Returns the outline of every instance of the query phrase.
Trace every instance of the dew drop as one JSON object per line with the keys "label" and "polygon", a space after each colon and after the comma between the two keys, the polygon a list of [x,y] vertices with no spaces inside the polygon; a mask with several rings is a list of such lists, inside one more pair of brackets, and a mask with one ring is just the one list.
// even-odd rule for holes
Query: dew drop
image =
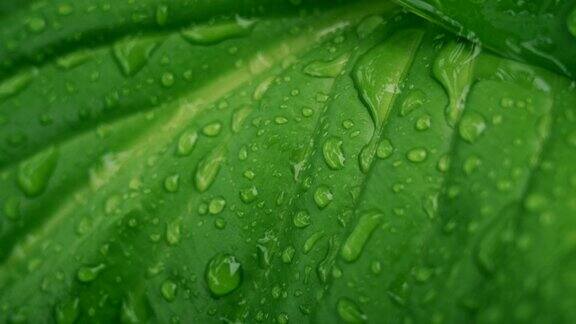
{"label": "dew drop", "polygon": [[171,302],[175,300],[177,295],[178,287],[178,285],[173,281],[169,279],[162,283],[160,290],[162,296],[166,301]]}
{"label": "dew drop", "polygon": [[314,200],[317,206],[321,209],[325,208],[326,207],[331,203],[334,198],[333,194],[329,187],[325,185],[320,185],[316,190],[314,194]]}
{"label": "dew drop", "polygon": [[214,22],[202,25],[197,25],[186,29],[181,32],[182,36],[188,41],[194,44],[206,45],[219,43],[225,40],[246,36],[252,32],[256,22],[255,20],[250,20],[237,16],[234,20]]}
{"label": "dew drop", "polygon": [[314,247],[318,242],[320,240],[324,237],[324,233],[323,231],[319,231],[314,233],[304,242],[303,248],[303,252],[304,254],[308,254]]}
{"label": "dew drop", "polygon": [[161,83],[164,87],[168,88],[174,85],[175,81],[175,78],[173,73],[169,72],[165,72],[161,77]]}
{"label": "dew drop", "polygon": [[198,163],[194,178],[195,185],[198,191],[205,192],[214,182],[225,159],[225,148],[217,147],[210,153]]}
{"label": "dew drop", "polygon": [[332,170],[337,170],[344,168],[345,158],[344,154],[342,150],[342,146],[343,142],[341,138],[335,137],[329,137],[325,142],[323,146],[323,153],[324,159],[326,163]]}
{"label": "dew drop", "polygon": [[344,322],[349,323],[363,323],[367,321],[367,317],[355,302],[348,298],[343,297],[338,300],[336,307],[337,312],[340,317]]}
{"label": "dew drop", "polygon": [[165,233],[166,243],[169,245],[176,245],[180,242],[182,234],[182,223],[181,219],[178,218],[167,223],[166,226],[166,235]]}
{"label": "dew drop", "polygon": [[428,155],[428,153],[426,149],[422,148],[417,148],[410,150],[406,155],[407,159],[411,162],[417,163],[425,161]]}
{"label": "dew drop", "polygon": [[379,144],[377,148],[376,154],[378,158],[382,159],[386,159],[390,157],[393,153],[394,152],[394,148],[391,142],[387,139],[383,139]]}
{"label": "dew drop", "polygon": [[242,279],[242,266],[232,254],[220,253],[212,258],[207,265],[205,277],[209,290],[214,296],[218,297],[226,295],[234,291],[240,286]]}
{"label": "dew drop", "polygon": [[214,197],[210,202],[208,206],[208,212],[211,214],[215,215],[221,213],[224,209],[226,205],[226,200],[222,197]]}
{"label": "dew drop", "polygon": [[431,119],[430,115],[426,114],[418,118],[415,125],[415,129],[419,131],[424,131],[430,128],[431,124]]}
{"label": "dew drop", "polygon": [[413,89],[407,94],[402,103],[399,112],[400,116],[406,116],[419,108],[427,101],[427,97],[425,93],[421,90],[417,89]]}
{"label": "dew drop", "polygon": [[482,135],[486,128],[486,122],[483,116],[475,112],[469,112],[464,115],[459,125],[459,134],[462,139],[469,143],[473,143]]}
{"label": "dew drop", "polygon": [[20,73],[0,83],[0,102],[12,96],[17,94],[25,89],[32,81],[34,75],[34,71],[29,70]]}
{"label": "dew drop", "polygon": [[308,75],[321,78],[335,78],[340,74],[347,63],[349,58],[347,54],[345,54],[337,58],[329,61],[315,61],[305,66],[303,71]]}
{"label": "dew drop", "polygon": [[117,42],[113,47],[113,52],[117,62],[123,73],[127,76],[133,76],[145,66],[154,51],[158,47],[158,43],[156,40],[144,38],[131,37]]}
{"label": "dew drop", "polygon": [[17,182],[21,190],[29,197],[35,197],[43,193],[46,188],[53,173],[56,167],[59,155],[58,150],[52,146],[46,150],[21,163],[18,168],[17,175]]}
{"label": "dew drop", "polygon": [[27,26],[29,30],[30,31],[34,33],[39,33],[43,32],[47,25],[46,21],[44,18],[40,17],[31,17],[27,22]]}
{"label": "dew drop", "polygon": [[103,263],[95,266],[82,266],[77,272],[77,279],[81,282],[87,283],[96,280],[98,276],[106,267]]}
{"label": "dew drop", "polygon": [[241,200],[245,203],[250,203],[254,201],[255,201],[258,196],[258,192],[256,187],[252,185],[252,186],[245,188],[240,191],[240,196]]}
{"label": "dew drop", "polygon": [[198,139],[198,135],[196,131],[192,130],[187,130],[182,133],[178,139],[176,149],[176,155],[182,157],[190,155],[194,149],[195,146]]}
{"label": "dew drop", "polygon": [[298,228],[304,228],[308,227],[311,223],[310,214],[306,211],[298,211],[293,218],[293,224]]}
{"label": "dew drop", "polygon": [[222,124],[219,122],[214,122],[207,125],[202,128],[202,133],[207,136],[212,137],[218,136],[220,133],[222,128]]}
{"label": "dew drop", "polygon": [[352,262],[358,259],[368,240],[376,228],[380,223],[383,217],[381,213],[377,211],[372,211],[361,214],[357,224],[342,246],[341,251],[341,255],[344,260],[348,262]]}
{"label": "dew drop", "polygon": [[178,191],[180,175],[178,174],[172,174],[174,175],[167,176],[164,181],[164,188],[167,192],[172,193],[176,192]]}
{"label": "dew drop", "polygon": [[54,312],[55,320],[57,324],[71,324],[75,323],[78,317],[79,313],[79,298],[76,297],[75,299],[60,303],[56,306]]}

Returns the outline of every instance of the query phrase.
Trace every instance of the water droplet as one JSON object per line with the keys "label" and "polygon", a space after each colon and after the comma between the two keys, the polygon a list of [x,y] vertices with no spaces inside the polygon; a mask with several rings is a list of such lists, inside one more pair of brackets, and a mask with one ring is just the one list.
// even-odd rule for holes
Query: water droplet
{"label": "water droplet", "polygon": [[323,146],[323,151],[324,159],[326,163],[331,169],[336,170],[342,169],[344,167],[345,159],[344,152],[343,154],[342,148],[343,140],[337,137],[329,137],[325,142]]}
{"label": "water droplet", "polygon": [[145,66],[154,51],[158,47],[158,43],[155,39],[131,37],[118,42],[113,47],[113,52],[117,62],[123,73],[127,76],[133,76]]}
{"label": "water droplet", "polygon": [[438,208],[438,194],[436,193],[431,193],[433,194],[429,194],[424,197],[422,203],[422,207],[425,212],[430,219],[435,219]]}
{"label": "water droplet", "polygon": [[287,118],[282,116],[277,116],[279,117],[275,117],[274,122],[279,125],[283,125],[287,123],[288,121],[288,119]]}
{"label": "water droplet", "polygon": [[475,156],[469,156],[464,162],[463,169],[466,175],[469,175],[479,168],[482,163],[481,159],[479,157]]}
{"label": "water droplet", "polygon": [[311,223],[310,214],[306,211],[298,211],[293,218],[293,224],[298,228],[303,228],[308,227]]}
{"label": "water droplet", "polygon": [[474,143],[486,129],[486,122],[483,116],[477,113],[473,112],[469,112],[464,115],[459,125],[459,134],[462,139],[469,143]]}
{"label": "water droplet", "polygon": [[294,247],[292,246],[288,246],[282,253],[281,257],[283,262],[283,263],[288,264],[292,262],[294,256],[296,251]]}
{"label": "water droplet", "polygon": [[357,27],[356,32],[359,38],[363,39],[367,37],[374,32],[377,28],[385,23],[384,19],[380,16],[376,15],[372,15],[367,17],[363,19]]}
{"label": "water droplet", "polygon": [[169,245],[175,245],[179,243],[181,239],[182,233],[181,235],[182,229],[182,222],[180,218],[167,222],[166,227],[166,233],[165,235],[166,239],[166,243]]}
{"label": "water droplet", "polygon": [[166,177],[164,181],[164,188],[167,192],[172,193],[176,192],[178,191],[180,175],[178,174],[174,174]]}
{"label": "water droplet", "polygon": [[348,298],[343,297],[338,300],[336,308],[338,314],[342,320],[348,323],[363,323],[367,321],[367,317],[355,302]]}
{"label": "water droplet", "polygon": [[220,134],[222,128],[222,124],[219,122],[214,122],[207,125],[202,128],[202,133],[207,136],[212,137],[214,137]]}
{"label": "water droplet", "polygon": [[47,24],[45,19],[41,17],[31,17],[27,22],[27,26],[29,30],[30,31],[34,33],[39,33],[43,31],[46,27]]}
{"label": "water droplet", "polygon": [[75,298],[75,299],[60,303],[55,307],[55,320],[57,324],[71,324],[76,323],[79,313],[79,298]]}
{"label": "water droplet", "polygon": [[205,192],[214,182],[219,172],[221,166],[225,159],[225,149],[221,147],[214,148],[214,150],[198,163],[194,179],[197,190],[201,192]]}
{"label": "water droplet", "polygon": [[100,265],[92,266],[82,266],[77,272],[77,279],[81,282],[91,282],[97,279],[98,275],[107,267],[103,264],[98,264]]}
{"label": "water droplet", "polygon": [[234,291],[240,286],[242,279],[242,267],[235,257],[229,254],[221,253],[213,257],[208,264],[206,270],[206,281],[209,289],[212,294],[217,297],[226,295]]}
{"label": "water droplet", "polygon": [[17,94],[25,89],[31,82],[33,78],[35,72],[32,70],[27,70],[27,71],[19,73],[12,77],[0,83],[0,102],[12,96]]}
{"label": "water droplet", "polygon": [[353,74],[354,84],[362,100],[369,110],[374,124],[374,130],[371,140],[362,150],[359,156],[360,169],[366,173],[370,168],[377,150],[377,146],[395,99],[399,91],[400,84],[406,72],[411,65],[414,55],[420,44],[424,33],[419,30],[405,30],[396,33],[385,42],[375,47],[362,56],[355,67]]}
{"label": "water droplet", "polygon": [[567,21],[567,27],[572,36],[576,37],[576,7],[575,7],[568,16]]}
{"label": "water droplet", "polygon": [[376,154],[378,158],[382,159],[386,159],[390,157],[393,153],[394,151],[394,147],[393,147],[391,142],[387,139],[383,139],[379,144],[377,148]]}
{"label": "water droplet", "polygon": [[262,99],[264,95],[268,90],[275,78],[274,75],[263,80],[256,88],[253,95],[254,100],[258,101]]}
{"label": "water droplet", "polygon": [[417,163],[425,161],[428,155],[428,153],[426,149],[422,148],[417,148],[410,150],[406,155],[407,159],[411,162]]}
{"label": "water droplet", "polygon": [[58,150],[52,146],[20,164],[17,173],[17,182],[21,190],[29,197],[35,197],[43,193],[46,188],[51,177],[56,167],[59,155]]}
{"label": "water droplet", "polygon": [[191,43],[204,45],[215,44],[229,39],[241,37],[250,34],[255,25],[256,21],[254,20],[250,20],[237,16],[234,20],[222,21],[209,23],[207,24],[194,26],[184,30],[181,33],[183,37]]}
{"label": "water droplet", "polygon": [[67,16],[73,13],[74,9],[71,4],[59,4],[57,10],[58,14],[62,16]]}
{"label": "water droplet", "polygon": [[160,26],[165,26],[168,20],[168,7],[165,5],[158,5],[156,9],[156,23]]}
{"label": "water droplet", "polygon": [[357,224],[341,248],[341,255],[344,260],[348,262],[355,261],[360,255],[370,237],[381,221],[383,216],[379,211],[370,211],[362,214],[359,219]]}
{"label": "water droplet", "polygon": [[187,130],[182,133],[178,139],[176,150],[176,154],[181,157],[190,155],[195,147],[198,137],[197,131],[192,130]]}
{"label": "water droplet", "polygon": [[250,203],[254,201],[255,201],[258,196],[258,192],[256,187],[252,185],[252,186],[245,188],[240,191],[240,196],[241,200],[245,203]]}
{"label": "water droplet", "polygon": [[21,200],[17,197],[16,196],[12,196],[8,198],[7,198],[4,203],[4,213],[7,218],[11,220],[16,220],[20,215]]}
{"label": "water droplet", "polygon": [[399,111],[400,116],[406,116],[415,110],[419,108],[427,101],[427,97],[425,93],[421,90],[417,89],[413,89],[407,94],[402,103],[400,109],[400,113]]}
{"label": "water droplet", "polygon": [[85,50],[81,50],[72,53],[63,57],[59,57],[56,61],[56,65],[60,68],[65,70],[69,70],[76,67],[81,65],[91,60],[92,58],[92,52]]}
{"label": "water droplet", "polygon": [[169,72],[166,72],[162,74],[161,79],[161,83],[164,87],[168,88],[174,85],[175,81],[175,78],[173,73]]}
{"label": "water droplet", "polygon": [[215,215],[221,213],[224,209],[226,205],[226,200],[222,197],[214,197],[210,202],[208,206],[208,209],[209,213]]}
{"label": "water droplet", "polygon": [[120,315],[120,322],[123,324],[133,324],[146,322],[150,317],[152,312],[150,308],[149,302],[146,297],[146,293],[140,293],[128,292],[122,303]]}
{"label": "water droplet", "polygon": [[172,280],[168,279],[161,284],[160,291],[162,296],[166,301],[171,302],[175,300],[177,295],[178,287],[178,285],[174,282]]}
{"label": "water droplet", "polygon": [[466,42],[449,42],[440,52],[436,58],[433,67],[433,75],[443,86],[449,98],[449,104],[447,105],[445,114],[447,122],[450,126],[454,127],[457,123],[464,108],[464,102],[468,94],[473,76],[474,64],[478,51],[476,47]]}
{"label": "water droplet", "polygon": [[323,78],[334,78],[338,76],[342,71],[348,61],[349,56],[346,54],[335,59],[328,61],[315,61],[305,66],[303,72],[311,76]]}
{"label": "water droplet", "polygon": [[426,114],[417,119],[415,126],[416,130],[421,131],[423,131],[429,129],[431,125],[431,119],[430,115]]}
{"label": "water droplet", "polygon": [[240,131],[243,124],[246,119],[250,114],[252,110],[249,106],[243,106],[235,111],[232,118],[231,128],[234,133],[238,133]]}
{"label": "water droplet", "polygon": [[328,186],[322,185],[316,189],[316,190],[314,194],[314,200],[317,206],[321,209],[325,208],[326,207],[331,203],[334,198],[333,194]]}
{"label": "water droplet", "polygon": [[544,210],[548,205],[549,202],[547,197],[541,194],[537,193],[533,193],[528,195],[524,202],[524,206],[528,211],[532,212],[536,212]]}
{"label": "water droplet", "polygon": [[313,115],[314,114],[314,110],[308,107],[304,107],[303,109],[302,107],[302,115],[305,117],[309,117]]}
{"label": "water droplet", "polygon": [[303,252],[304,254],[308,254],[314,247],[318,242],[318,241],[324,237],[324,233],[323,231],[319,231],[314,233],[304,242],[303,248]]}

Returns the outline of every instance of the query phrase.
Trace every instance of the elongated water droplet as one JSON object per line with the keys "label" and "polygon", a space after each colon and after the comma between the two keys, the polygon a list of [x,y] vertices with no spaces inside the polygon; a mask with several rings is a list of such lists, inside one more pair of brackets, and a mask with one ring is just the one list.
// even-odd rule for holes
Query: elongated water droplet
{"label": "elongated water droplet", "polygon": [[141,292],[141,293],[128,292],[122,303],[120,314],[120,322],[123,324],[135,324],[142,323],[149,319],[152,311],[148,300],[145,293]]}
{"label": "elongated water droplet", "polygon": [[253,95],[253,99],[257,101],[261,100],[266,92],[267,92],[272,83],[275,79],[275,78],[276,77],[272,76],[265,79],[258,85],[254,91]]}
{"label": "elongated water droplet", "polygon": [[95,266],[82,266],[77,272],[77,279],[82,282],[86,282],[84,283],[95,281],[98,276],[106,267],[103,263]]}
{"label": "elongated water droplet", "polygon": [[348,262],[355,261],[360,255],[370,237],[382,220],[383,216],[379,211],[371,211],[362,214],[359,219],[357,224],[341,248],[341,255],[344,260]]}
{"label": "elongated water droplet", "polygon": [[281,257],[283,263],[287,264],[291,263],[295,254],[296,250],[293,246],[288,246],[282,253]]}
{"label": "elongated water droplet", "polygon": [[428,153],[426,149],[422,148],[417,148],[410,150],[406,155],[407,159],[411,162],[417,163],[425,161],[428,155]]}
{"label": "elongated water droplet", "polygon": [[217,297],[226,295],[234,291],[240,286],[242,279],[242,267],[240,263],[233,255],[221,253],[213,257],[207,265],[205,277],[209,289],[212,294]]}
{"label": "elongated water droplet", "polygon": [[330,61],[315,61],[309,64],[305,67],[303,71],[307,74],[311,76],[325,78],[334,78],[338,76],[342,71],[348,61],[349,56],[346,54]]}
{"label": "elongated water droplet", "polygon": [[319,231],[312,234],[304,243],[303,248],[303,252],[304,254],[308,254],[314,247],[318,242],[318,241],[324,237],[324,233],[323,231]]}
{"label": "elongated water droplet", "polygon": [[242,18],[238,16],[235,19],[227,21],[222,21],[201,25],[194,26],[184,30],[181,33],[184,38],[190,42],[196,44],[208,45],[209,44],[215,44],[229,39],[241,37],[250,34],[255,25],[256,21]]}
{"label": "elongated water droplet", "polygon": [[469,91],[472,80],[475,60],[478,53],[477,48],[470,44],[465,42],[449,42],[440,52],[435,60],[433,67],[433,75],[443,86],[449,98],[449,103],[445,112],[447,123],[454,128],[464,108],[464,103]]}
{"label": "elongated water droplet", "polygon": [[180,218],[171,221],[167,223],[166,228],[166,243],[169,245],[175,245],[179,243],[181,239],[182,234],[182,222]]}
{"label": "elongated water droplet", "polygon": [[464,115],[459,125],[459,134],[462,139],[470,143],[474,143],[486,129],[486,122],[483,116],[475,112],[469,112]]}
{"label": "elongated water droplet", "polygon": [[427,97],[425,93],[421,90],[417,89],[413,89],[407,94],[402,103],[400,109],[400,116],[406,116],[415,110],[419,108],[427,101]]}
{"label": "elongated water droplet", "polygon": [[372,49],[361,57],[354,69],[353,74],[354,84],[362,100],[370,112],[374,125],[374,130],[371,140],[362,150],[359,156],[360,169],[366,173],[370,168],[377,150],[377,146],[396,97],[400,90],[400,85],[414,58],[414,54],[420,45],[424,33],[419,30],[404,30],[394,34],[384,43]]}
{"label": "elongated water droplet", "polygon": [[29,197],[35,197],[42,194],[48,185],[50,179],[56,167],[59,155],[58,151],[55,147],[51,147],[46,150],[21,163],[18,168],[17,175],[17,182],[21,190]]}
{"label": "elongated water droplet", "polygon": [[182,133],[178,139],[176,150],[176,154],[179,156],[187,156],[191,154],[195,146],[198,139],[198,135],[196,131],[192,130],[187,130]]}
{"label": "elongated water droplet", "polygon": [[323,151],[324,159],[327,165],[332,169],[336,170],[344,168],[345,158],[344,154],[342,148],[343,140],[337,137],[331,137],[326,140],[323,146]]}
{"label": "elongated water droplet", "polygon": [[238,133],[240,131],[243,124],[246,119],[250,114],[252,110],[250,106],[243,106],[235,111],[232,118],[231,128],[234,133]]}
{"label": "elongated water droplet", "polygon": [[207,136],[212,137],[214,137],[220,134],[222,128],[222,124],[219,122],[214,122],[209,124],[208,124],[202,128],[202,133]]}
{"label": "elongated water droplet", "polygon": [[367,321],[367,317],[364,313],[355,302],[348,298],[343,297],[338,300],[336,308],[337,308],[337,312],[341,319],[347,323],[363,323]]}
{"label": "elongated water droplet", "polygon": [[115,43],[113,47],[113,52],[117,62],[123,73],[127,76],[133,76],[143,68],[147,63],[152,54],[159,44],[155,39],[132,37]]}
{"label": "elongated water droplet", "polygon": [[60,68],[65,70],[69,70],[76,67],[81,65],[91,60],[93,53],[87,50],[81,50],[72,53],[63,57],[58,58],[56,61],[56,65]]}
{"label": "elongated water droplet", "polygon": [[0,102],[12,96],[17,94],[26,88],[31,82],[33,78],[35,70],[28,70],[23,72],[19,73],[12,77],[0,83]]}
{"label": "elongated water droplet", "polygon": [[326,207],[331,203],[334,198],[333,194],[329,187],[325,185],[320,185],[316,190],[314,194],[314,200],[317,205],[320,209],[322,209]]}
{"label": "elongated water droplet", "polygon": [[169,12],[168,11],[168,7],[165,5],[159,5],[156,9],[156,23],[160,26],[165,26],[168,20],[168,16]]}
{"label": "elongated water droplet", "polygon": [[218,147],[214,150],[198,163],[194,179],[197,190],[201,192],[205,192],[212,184],[215,180],[217,176],[223,162],[224,162],[225,158],[226,150],[222,147]]}

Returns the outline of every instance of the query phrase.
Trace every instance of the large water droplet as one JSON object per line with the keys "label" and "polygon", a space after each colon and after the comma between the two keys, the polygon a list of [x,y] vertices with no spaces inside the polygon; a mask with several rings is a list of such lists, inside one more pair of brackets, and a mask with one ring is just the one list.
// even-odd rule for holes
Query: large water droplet
{"label": "large water droplet", "polygon": [[178,287],[178,285],[173,281],[169,279],[162,283],[160,290],[162,296],[166,301],[171,302],[175,300],[177,295]]}
{"label": "large water droplet", "polygon": [[303,253],[306,254],[310,252],[318,242],[318,241],[324,237],[324,233],[323,231],[319,231],[314,233],[304,242],[303,249]]}
{"label": "large water droplet", "polygon": [[464,108],[464,102],[468,94],[472,80],[475,60],[478,53],[477,49],[472,45],[466,42],[449,42],[440,52],[435,60],[433,67],[433,75],[443,86],[449,98],[449,102],[445,113],[447,122],[450,126],[454,127],[457,123]]}
{"label": "large water droplet", "polygon": [[325,78],[333,78],[338,76],[342,71],[348,61],[348,54],[343,55],[330,61],[315,61],[309,64],[305,67],[303,71],[307,74],[311,76]]}
{"label": "large water droplet", "polygon": [[208,287],[211,293],[217,297],[226,295],[232,292],[240,286],[242,279],[242,266],[233,255],[221,253],[213,257],[208,263],[205,276]]}
{"label": "large water droplet", "polygon": [[342,169],[344,166],[345,158],[344,154],[342,150],[342,145],[343,143],[341,138],[335,137],[329,137],[326,141],[323,146],[323,153],[326,164],[331,168],[335,170]]}
{"label": "large water droplet", "polygon": [[400,109],[400,116],[406,116],[415,110],[419,108],[426,102],[427,98],[426,94],[421,90],[417,89],[413,89],[407,94],[402,103]]}
{"label": "large water droplet", "polygon": [[341,248],[341,257],[348,262],[354,261],[359,257],[369,238],[380,223],[383,216],[379,211],[372,211],[361,214],[357,224]]}
{"label": "large water droplet", "polygon": [[164,181],[164,187],[167,192],[172,193],[176,192],[178,191],[180,175],[178,174],[172,174],[174,175],[167,176]]}
{"label": "large water droplet", "polygon": [[363,323],[367,321],[367,317],[364,313],[355,302],[348,298],[342,297],[338,301],[336,306],[337,312],[341,319],[347,323]]}
{"label": "large water droplet", "polygon": [[177,143],[176,150],[176,154],[179,156],[187,156],[192,153],[198,139],[198,135],[196,131],[192,130],[185,130],[180,136]]}
{"label": "large water droplet", "polygon": [[181,33],[185,39],[192,43],[205,45],[218,43],[228,39],[242,37],[250,34],[255,25],[256,21],[242,18],[238,16],[235,19],[227,21],[222,21],[210,23],[207,24],[194,26],[184,30]]}
{"label": "large water droplet", "polygon": [[51,147],[46,150],[21,163],[18,168],[17,175],[17,182],[21,190],[29,197],[35,197],[43,193],[46,188],[51,177],[56,167],[59,155],[58,151],[55,147]]}
{"label": "large water droplet", "polygon": [[311,223],[310,214],[306,211],[298,211],[295,215],[293,219],[293,224],[298,228],[303,228],[308,227]]}
{"label": "large water droplet", "polygon": [[428,153],[426,149],[422,148],[417,148],[410,150],[406,155],[407,159],[411,162],[417,163],[425,161],[428,155]]}
{"label": "large water droplet", "polygon": [[182,222],[180,218],[178,218],[167,223],[166,228],[166,243],[169,245],[175,245],[179,243],[181,239],[182,233]]}
{"label": "large water droplet", "polygon": [[465,113],[459,125],[459,134],[462,139],[470,143],[474,143],[486,129],[486,122],[483,116],[475,112]]}
{"label": "large water droplet", "polygon": [[113,52],[118,64],[125,75],[130,76],[134,75],[146,65],[153,52],[158,46],[158,42],[154,39],[133,37],[117,42],[113,47]]}
{"label": "large water droplet", "polygon": [[63,57],[58,58],[56,61],[56,65],[60,68],[66,70],[72,69],[85,63],[91,60],[93,53],[87,50],[81,50],[72,53]]}

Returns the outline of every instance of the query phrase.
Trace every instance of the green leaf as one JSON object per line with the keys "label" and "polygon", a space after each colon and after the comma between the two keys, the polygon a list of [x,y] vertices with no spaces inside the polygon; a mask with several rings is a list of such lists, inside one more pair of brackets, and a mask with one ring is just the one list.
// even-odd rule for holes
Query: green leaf
{"label": "green leaf", "polygon": [[505,56],[534,63],[562,73],[573,78],[576,76],[576,2],[572,0],[550,0],[528,1],[504,0],[477,0],[463,1],[441,0],[395,0],[418,14],[442,25],[457,33],[470,39],[481,42],[484,46]]}
{"label": "green leaf", "polygon": [[250,323],[510,322],[567,323],[576,320],[576,90],[573,81],[554,72],[495,54],[449,33],[388,1],[225,0],[211,1],[123,1],[106,3],[90,0],[2,5],[0,19],[0,322],[93,323],[241,322]]}

